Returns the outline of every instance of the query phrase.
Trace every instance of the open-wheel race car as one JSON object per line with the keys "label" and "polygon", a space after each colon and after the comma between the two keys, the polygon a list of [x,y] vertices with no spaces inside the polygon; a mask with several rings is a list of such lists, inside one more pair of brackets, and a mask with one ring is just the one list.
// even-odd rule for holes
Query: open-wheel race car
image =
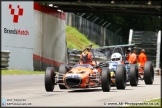
{"label": "open-wheel race car", "polygon": [[[127,81],[128,82],[130,82],[130,85],[133,86],[137,86],[138,84],[138,68],[136,64],[129,64],[127,60],[126,62],[125,55],[122,48],[118,46],[116,48],[115,46],[112,52],[111,59],[111,60],[106,62],[109,64],[109,65],[111,80],[112,85],[117,87],[119,89],[125,89]],[[119,83],[121,84],[118,84]]]}
{"label": "open-wheel race car", "polygon": [[[53,67],[48,67],[46,68],[45,77],[45,87],[46,91],[53,91],[55,86],[55,85],[59,85],[60,90],[61,89],[78,88],[88,88],[101,87],[104,92],[109,92],[111,88],[111,84],[110,71],[108,67],[107,63],[97,63],[96,59],[95,61],[95,56],[93,55],[93,58],[94,65],[88,64],[80,64],[80,63],[73,65],[75,66],[70,66],[66,64],[62,64],[60,65],[58,73],[56,73]],[[92,48],[91,50],[92,45],[89,46],[91,47],[83,49],[83,52],[87,50],[88,49],[90,49],[91,53],[93,54],[93,53]]]}
{"label": "open-wheel race car", "polygon": [[[154,69],[151,61],[147,61],[144,66],[145,67],[141,67],[136,64],[129,64],[127,60],[126,59],[125,55],[127,54],[123,53],[127,51],[125,50],[129,48],[127,47],[134,47],[134,45],[133,44],[129,45],[130,44],[126,45],[120,45],[112,47],[113,46],[110,46],[106,47],[112,49],[110,50],[109,51],[111,55],[111,60],[107,61],[107,62],[109,65],[110,73],[111,77],[111,81],[112,85],[116,86],[118,89],[125,89],[127,81],[128,82],[130,82],[130,85],[133,86],[137,86],[138,84],[139,79],[145,81],[145,84],[152,84],[154,79]],[[119,83],[121,84],[118,84]]]}

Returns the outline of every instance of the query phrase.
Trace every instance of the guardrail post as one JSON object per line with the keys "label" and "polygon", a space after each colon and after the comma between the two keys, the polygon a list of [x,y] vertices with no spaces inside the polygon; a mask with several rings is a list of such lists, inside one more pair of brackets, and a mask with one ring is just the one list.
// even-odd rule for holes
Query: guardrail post
{"label": "guardrail post", "polygon": [[8,69],[9,63],[8,65],[9,61],[10,55],[9,57],[10,51],[6,50],[1,50],[1,70],[5,70]]}
{"label": "guardrail post", "polygon": [[131,44],[132,42],[133,29],[130,29],[129,36],[129,42],[127,43]]}
{"label": "guardrail post", "polygon": [[160,51],[161,41],[161,31],[158,32],[157,43],[157,48],[156,61],[156,69],[154,70],[158,71],[158,74],[160,74],[160,69],[161,71],[160,66],[160,55],[161,49]]}

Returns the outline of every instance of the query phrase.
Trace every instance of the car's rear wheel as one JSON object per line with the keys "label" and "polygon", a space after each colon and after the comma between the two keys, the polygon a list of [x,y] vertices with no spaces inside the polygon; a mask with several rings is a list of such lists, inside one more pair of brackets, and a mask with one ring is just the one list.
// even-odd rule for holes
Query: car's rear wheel
{"label": "car's rear wheel", "polygon": [[110,71],[108,67],[104,67],[102,68],[101,79],[101,85],[103,92],[109,92],[111,88],[111,82]]}
{"label": "car's rear wheel", "polygon": [[[66,65],[65,64],[61,64],[59,68],[59,73],[61,74],[65,74],[67,72]],[[59,80],[60,78],[59,83],[63,83],[63,75],[58,75]],[[59,88],[62,89],[68,89],[64,86],[66,85],[59,84]],[[61,79],[62,79],[62,80],[61,81]]]}
{"label": "car's rear wheel", "polygon": [[126,70],[124,65],[117,65],[116,70],[115,76],[116,80],[116,85],[117,89],[125,89],[126,85]]}
{"label": "car's rear wheel", "polygon": [[147,61],[144,66],[144,80],[145,84],[153,84],[154,78],[154,68],[151,61]]}
{"label": "car's rear wheel", "polygon": [[136,64],[131,64],[130,69],[130,76],[129,74],[130,80],[130,85],[133,86],[137,86],[138,84],[138,75],[139,77],[138,72],[138,68]]}
{"label": "car's rear wheel", "polygon": [[47,67],[45,73],[45,88],[47,92],[53,91],[55,86],[54,84],[55,82],[55,77],[54,68],[52,67]]}

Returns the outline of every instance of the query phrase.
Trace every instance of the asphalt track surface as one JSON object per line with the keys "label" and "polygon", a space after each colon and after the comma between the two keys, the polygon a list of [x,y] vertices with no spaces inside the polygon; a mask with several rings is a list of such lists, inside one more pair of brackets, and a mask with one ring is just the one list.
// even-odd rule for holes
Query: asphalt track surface
{"label": "asphalt track surface", "polygon": [[[110,92],[103,92],[101,88],[102,87],[87,89],[80,89],[74,90],[70,89],[66,90],[60,90],[58,86],[59,85],[56,85],[53,92],[47,92],[45,91],[44,82],[44,75],[2,75],[1,78],[1,96],[2,98],[11,99],[10,101],[7,101],[7,103],[31,103],[31,105],[26,105],[29,106],[58,106],[64,106],[68,107],[73,106],[73,107],[80,106],[98,106],[103,107],[103,106],[107,107],[109,106],[102,104],[105,102],[116,102],[114,103],[123,102],[139,102],[145,100],[161,97],[161,77],[159,76],[155,76],[153,85],[145,85],[144,81],[139,81],[139,85],[136,87],[131,87],[128,82],[125,90],[117,90],[116,87],[111,87],[111,88]],[[12,101],[15,99],[25,99],[25,101]],[[6,106],[17,106],[11,104]]]}

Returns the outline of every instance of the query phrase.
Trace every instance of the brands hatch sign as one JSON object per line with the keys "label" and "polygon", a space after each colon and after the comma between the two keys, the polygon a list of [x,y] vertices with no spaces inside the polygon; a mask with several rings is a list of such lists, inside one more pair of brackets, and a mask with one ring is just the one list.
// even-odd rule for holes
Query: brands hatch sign
{"label": "brands hatch sign", "polygon": [[[19,22],[19,16],[23,16],[24,14],[24,10],[21,6],[20,8],[20,5],[17,5],[18,11],[18,12],[16,15],[15,10],[12,6],[12,4],[9,4],[9,7],[11,16],[13,16],[13,23],[18,24]],[[29,31],[28,30],[16,29],[12,29],[4,28],[4,33],[10,34],[23,35],[29,35]]]}
{"label": "brands hatch sign", "polygon": [[27,30],[16,29],[12,30],[5,28],[4,29],[4,33],[12,34],[23,35],[29,35],[29,31]]}

